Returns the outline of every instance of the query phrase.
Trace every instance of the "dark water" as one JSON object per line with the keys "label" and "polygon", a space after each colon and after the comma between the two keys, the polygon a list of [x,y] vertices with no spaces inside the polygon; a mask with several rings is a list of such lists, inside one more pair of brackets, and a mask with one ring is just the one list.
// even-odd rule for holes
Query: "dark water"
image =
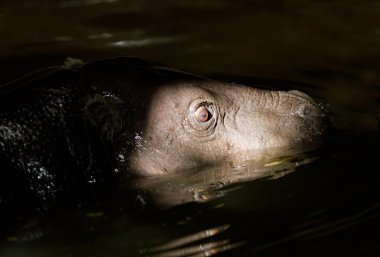
{"label": "dark water", "polygon": [[0,82],[7,81],[33,69],[62,63],[67,56],[78,57],[90,62],[100,58],[126,55],[135,56],[215,78],[268,88],[299,89],[310,94],[327,109],[336,129],[325,147],[315,152],[255,165],[251,164],[235,169],[224,167],[209,167],[166,178],[129,181],[105,195],[96,196],[95,204],[57,210],[45,217],[33,219],[25,225],[6,235],[0,246],[0,256],[210,256],[215,254],[219,256],[380,256],[380,191],[378,126],[379,122],[380,50],[380,1],[361,1],[211,1],[135,1],[99,0],[14,1],[3,0],[0,4]]}

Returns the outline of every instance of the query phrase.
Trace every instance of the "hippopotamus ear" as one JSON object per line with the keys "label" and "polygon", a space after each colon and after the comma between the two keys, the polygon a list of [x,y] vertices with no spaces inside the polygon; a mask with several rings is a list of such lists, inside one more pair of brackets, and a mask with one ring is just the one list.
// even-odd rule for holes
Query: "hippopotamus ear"
{"label": "hippopotamus ear", "polygon": [[71,57],[67,57],[65,61],[64,60],[64,64],[63,67],[69,69],[74,69],[79,68],[84,65],[85,65],[85,62],[83,60],[76,58]]}
{"label": "hippopotamus ear", "polygon": [[96,94],[93,98],[89,100],[83,109],[83,114],[85,122],[90,126],[97,131],[101,138],[105,141],[111,141],[120,133],[124,130],[128,123],[127,121],[129,120],[127,109],[123,102],[118,98],[113,96]]}

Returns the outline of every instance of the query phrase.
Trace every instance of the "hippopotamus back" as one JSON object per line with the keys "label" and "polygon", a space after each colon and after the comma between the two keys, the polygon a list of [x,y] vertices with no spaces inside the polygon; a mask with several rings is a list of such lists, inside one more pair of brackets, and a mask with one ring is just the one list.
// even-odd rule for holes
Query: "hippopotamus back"
{"label": "hippopotamus back", "polygon": [[66,195],[76,188],[81,188],[83,192],[88,192],[95,181],[106,180],[112,174],[107,172],[112,165],[113,159],[110,143],[98,137],[95,130],[84,117],[88,101],[93,98],[94,94],[93,90],[87,82],[78,72],[60,67],[37,71],[0,87],[0,212],[3,217],[12,216],[17,212],[21,217],[27,211],[37,212],[48,209],[62,194]]}

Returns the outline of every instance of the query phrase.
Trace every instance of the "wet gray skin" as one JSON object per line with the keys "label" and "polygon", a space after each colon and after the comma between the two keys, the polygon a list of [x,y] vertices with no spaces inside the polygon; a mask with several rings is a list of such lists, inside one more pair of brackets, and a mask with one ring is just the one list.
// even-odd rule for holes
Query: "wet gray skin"
{"label": "wet gray skin", "polygon": [[[314,149],[320,145],[327,130],[327,118],[316,102],[307,95],[299,91],[268,91],[231,83],[227,83],[204,78],[143,62],[139,63],[132,59],[120,58],[111,61],[107,60],[83,66],[80,70],[103,96],[123,102],[128,107],[129,125],[114,141],[121,168],[142,175],[155,175],[171,173],[203,165],[228,162],[231,166],[237,166],[244,161],[270,159],[276,157],[290,155]],[[133,70],[130,66],[130,61],[134,63]]]}
{"label": "wet gray skin", "polygon": [[[1,220],[21,220],[35,213],[46,211],[55,206],[57,202],[76,202],[79,194],[84,199],[90,198],[100,191],[114,187],[118,181],[129,182],[118,175],[132,174],[141,175],[183,174],[187,171],[198,170],[200,174],[207,173],[210,181],[239,181],[242,176],[246,179],[256,177],[256,170],[266,170],[267,164],[277,157],[291,156],[320,147],[327,130],[327,117],[312,99],[299,91],[270,91],[212,80],[168,68],[130,57],[122,57],[85,64],[79,61],[69,61],[66,65],[39,70],[0,86],[0,208]],[[204,187],[195,176],[194,181],[177,193],[182,196],[180,202],[187,202],[195,192],[187,188]],[[253,171],[241,176],[227,174],[235,168],[244,167],[248,160]],[[214,169],[221,176],[215,176],[200,166],[228,164],[222,169]],[[140,188],[147,185],[160,191],[161,180],[156,177],[157,183],[152,184],[141,181]],[[178,202],[167,199],[168,204]]]}

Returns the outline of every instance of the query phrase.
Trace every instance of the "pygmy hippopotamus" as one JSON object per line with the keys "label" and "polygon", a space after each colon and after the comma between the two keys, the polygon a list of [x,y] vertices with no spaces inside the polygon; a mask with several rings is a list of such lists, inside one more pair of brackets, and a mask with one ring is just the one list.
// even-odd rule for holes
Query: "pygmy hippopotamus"
{"label": "pygmy hippopotamus", "polygon": [[[201,165],[229,161],[233,166],[248,160],[259,160],[288,154],[312,149],[321,143],[326,131],[326,115],[312,98],[298,90],[286,91],[268,91],[231,83],[225,83],[128,58],[106,60],[82,66],[77,71],[84,77],[100,96],[100,100],[111,99],[126,106],[122,117],[128,117],[126,122],[117,123],[123,118],[114,118],[113,123],[104,127],[103,119],[95,122],[97,128],[101,127],[108,138],[112,138],[114,147],[120,160],[125,163],[124,167],[132,172],[144,175],[166,174]],[[97,114],[90,114],[91,118]]]}
{"label": "pygmy hippopotamus", "polygon": [[53,199],[63,190],[69,190],[84,181],[90,184],[107,180],[119,172],[143,175],[158,175],[176,172],[197,166],[227,161],[234,165],[247,160],[259,160],[312,149],[319,146],[327,130],[327,118],[316,102],[300,91],[268,91],[231,83],[220,82],[130,57],[120,57],[87,64],[70,59],[65,65],[39,70],[0,86],[0,205],[22,199],[25,204],[32,204],[24,196],[33,195],[43,202]]}

